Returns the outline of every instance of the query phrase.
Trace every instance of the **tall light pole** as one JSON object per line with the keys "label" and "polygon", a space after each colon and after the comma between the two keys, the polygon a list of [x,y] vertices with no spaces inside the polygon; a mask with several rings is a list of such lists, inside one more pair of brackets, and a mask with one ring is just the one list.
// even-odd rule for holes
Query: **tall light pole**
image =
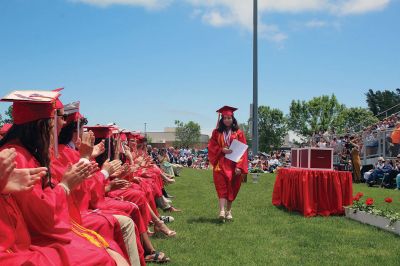
{"label": "tall light pole", "polygon": [[253,93],[252,126],[252,149],[253,155],[258,155],[258,147],[259,143],[258,134],[258,0],[254,0],[253,3]]}
{"label": "tall light pole", "polygon": [[144,123],[144,130],[145,136],[147,139],[147,123]]}

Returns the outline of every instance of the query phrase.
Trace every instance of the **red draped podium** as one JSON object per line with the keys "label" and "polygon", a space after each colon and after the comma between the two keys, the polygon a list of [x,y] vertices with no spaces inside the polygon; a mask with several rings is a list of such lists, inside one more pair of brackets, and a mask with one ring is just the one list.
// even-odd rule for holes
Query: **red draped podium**
{"label": "red draped podium", "polygon": [[326,170],[296,169],[294,168],[283,168],[278,171],[273,191],[272,200],[273,205],[278,206],[283,206],[290,211],[300,211],[304,216],[309,217],[319,215],[325,216],[334,215],[343,215],[344,211],[343,206],[347,206],[352,204],[352,177],[351,172],[346,172]]}

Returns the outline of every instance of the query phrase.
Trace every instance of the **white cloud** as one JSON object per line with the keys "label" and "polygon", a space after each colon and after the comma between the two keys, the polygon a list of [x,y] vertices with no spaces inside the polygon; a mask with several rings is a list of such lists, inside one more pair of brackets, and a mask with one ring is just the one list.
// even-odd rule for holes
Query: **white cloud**
{"label": "white cloud", "polygon": [[[70,0],[68,1],[79,2],[104,7],[112,5],[123,5],[140,6],[149,9],[160,9],[168,6],[174,3],[180,3],[185,2],[193,7],[193,11],[190,17],[194,19],[199,18],[206,24],[216,27],[224,27],[229,26],[238,27],[247,31],[251,32],[253,25],[253,0]],[[260,34],[264,36],[268,40],[280,43],[288,38],[287,34],[283,32],[275,25],[270,25],[263,22],[263,17],[270,13],[303,13],[308,12],[339,16],[359,15],[384,9],[394,0],[259,0],[259,19]],[[313,20],[306,23],[304,27],[313,28],[320,28],[333,25],[340,28],[340,24],[334,24],[323,21]]]}
{"label": "white cloud", "polygon": [[[268,40],[280,43],[284,41],[288,38],[287,34],[281,31],[277,26],[263,23],[263,17],[269,13],[302,13],[307,12],[322,13],[336,16],[349,15],[357,15],[375,11],[379,11],[387,7],[392,0],[258,0],[259,7],[260,33]],[[253,0],[184,0],[188,3],[194,6],[198,10],[202,10],[203,13],[202,18],[203,22],[216,27],[229,26],[238,26],[252,32],[253,22]],[[337,29],[341,27],[340,23],[330,23],[320,20],[313,20],[306,23],[305,26],[311,28],[320,28],[328,26],[332,26]]]}
{"label": "white cloud", "polygon": [[104,7],[115,5],[139,6],[144,7],[148,9],[160,9],[165,7],[169,5],[174,1],[172,0],[71,0],[69,1],[76,2],[80,2],[97,6]]}
{"label": "white cloud", "polygon": [[344,15],[361,14],[374,11],[378,11],[382,10],[388,6],[391,0],[352,0],[348,1],[343,1],[343,3],[338,9],[340,14]]}
{"label": "white cloud", "polygon": [[305,23],[305,26],[309,28],[320,28],[325,27],[329,24],[325,21],[319,20],[314,19],[314,20],[309,21]]}
{"label": "white cloud", "polygon": [[235,21],[230,14],[226,15],[222,14],[220,11],[216,10],[211,10],[211,11],[204,14],[203,14],[202,18],[203,22],[204,22],[213,26],[220,27],[234,24],[236,22]]}

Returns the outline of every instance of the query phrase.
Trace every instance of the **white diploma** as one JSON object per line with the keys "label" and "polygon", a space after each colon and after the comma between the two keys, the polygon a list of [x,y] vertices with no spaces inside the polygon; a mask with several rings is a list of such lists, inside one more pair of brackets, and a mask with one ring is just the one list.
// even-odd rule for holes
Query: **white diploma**
{"label": "white diploma", "polygon": [[248,145],[245,144],[241,142],[236,139],[234,139],[231,144],[229,148],[233,152],[230,154],[225,154],[225,157],[228,159],[237,163],[241,158],[248,148]]}

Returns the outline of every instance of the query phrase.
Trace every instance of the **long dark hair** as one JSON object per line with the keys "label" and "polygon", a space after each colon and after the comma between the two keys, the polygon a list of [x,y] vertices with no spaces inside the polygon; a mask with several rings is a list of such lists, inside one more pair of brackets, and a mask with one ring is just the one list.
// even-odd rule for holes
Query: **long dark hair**
{"label": "long dark hair", "polygon": [[[227,128],[224,123],[223,120],[223,115],[219,121],[217,131],[221,133],[223,133]],[[232,122],[231,130],[234,132],[238,131],[239,129],[238,123],[235,117],[233,116],[232,115],[233,124]]]}
{"label": "long dark hair", "polygon": [[[74,121],[74,122],[69,123],[62,128],[58,138],[58,143],[61,144],[66,145],[70,143],[72,141],[74,132],[77,132],[77,122]],[[87,124],[88,122],[89,121],[85,118],[81,118],[80,121],[80,126],[83,126]]]}
{"label": "long dark hair", "polygon": [[47,167],[48,169],[47,175],[42,179],[42,188],[49,186],[53,188],[54,186],[51,181],[50,168],[50,163],[49,150],[51,134],[52,127],[51,124],[51,119],[40,119],[35,121],[30,122],[19,125],[14,124],[0,142],[0,147],[4,146],[4,145],[13,140],[19,140],[23,147],[27,149],[30,153],[39,163],[41,167]]}

